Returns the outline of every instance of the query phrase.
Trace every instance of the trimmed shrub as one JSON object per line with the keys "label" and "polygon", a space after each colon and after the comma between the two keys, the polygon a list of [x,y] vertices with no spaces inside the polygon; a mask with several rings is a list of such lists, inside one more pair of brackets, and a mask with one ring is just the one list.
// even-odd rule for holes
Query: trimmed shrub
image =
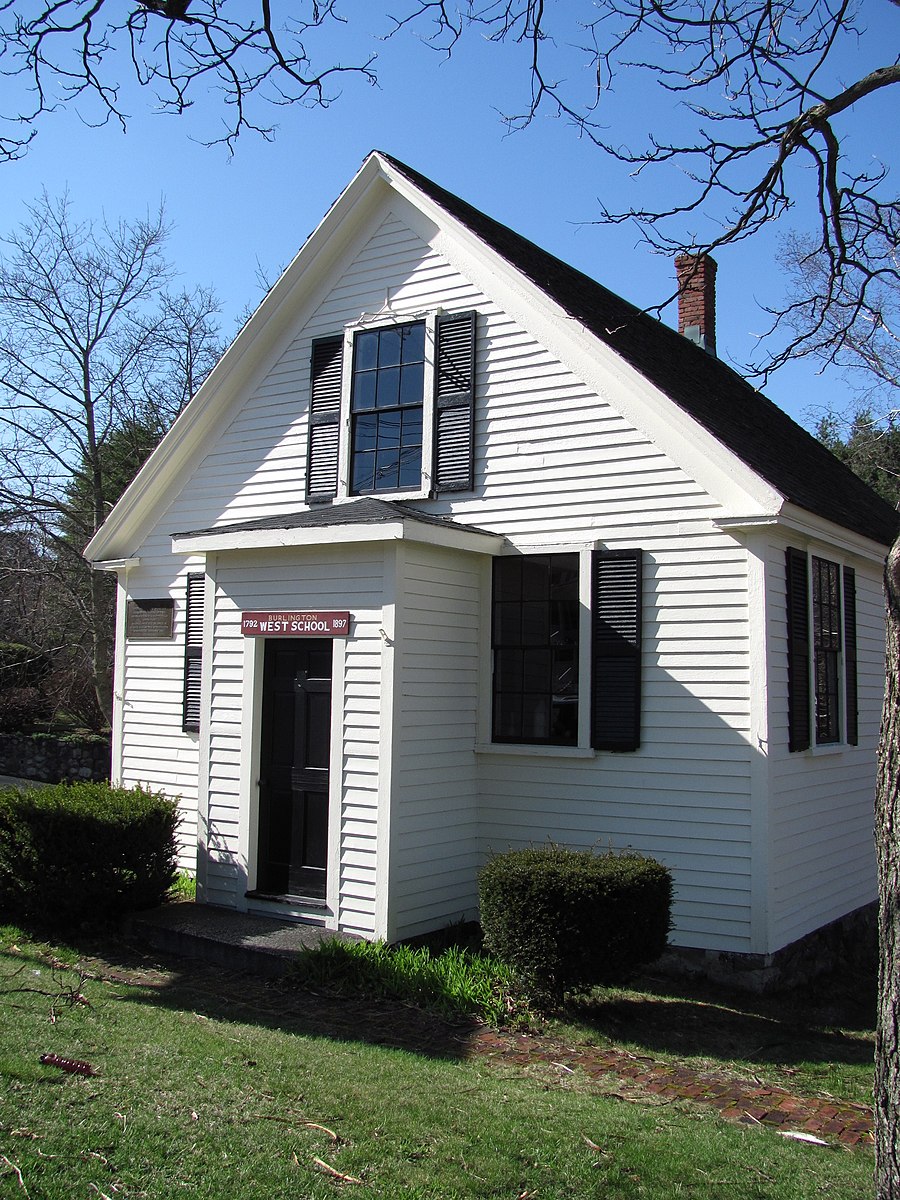
{"label": "trimmed shrub", "polygon": [[0,910],[11,917],[55,928],[69,928],[88,921],[99,921],[162,903],[175,879],[175,835],[178,819],[175,801],[142,789],[116,788],[100,783],[76,783],[21,790],[0,790]]}
{"label": "trimmed shrub", "polygon": [[655,860],[632,854],[595,854],[551,845],[496,854],[483,868],[479,881],[482,928],[486,950],[512,967],[535,1002],[560,1002],[565,992],[584,991],[598,985],[620,983],[638,967],[657,958],[665,948],[671,923],[672,882],[670,872]]}

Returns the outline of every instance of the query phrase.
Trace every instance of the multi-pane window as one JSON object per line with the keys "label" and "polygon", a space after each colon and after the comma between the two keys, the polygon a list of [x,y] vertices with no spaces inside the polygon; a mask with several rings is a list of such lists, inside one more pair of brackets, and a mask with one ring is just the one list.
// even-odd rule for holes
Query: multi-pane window
{"label": "multi-pane window", "polygon": [[841,740],[840,721],[840,658],[842,647],[841,590],[839,565],[814,556],[811,561],[812,569],[813,654],[816,744],[834,743]]}
{"label": "multi-pane window", "polygon": [[807,750],[811,745],[858,744],[857,684],[856,580],[854,569],[813,555],[804,550],[789,548],[787,552],[788,688],[789,750]]}
{"label": "multi-pane window", "polygon": [[493,622],[494,677],[493,696],[493,733],[495,741],[563,745],[578,744],[579,565],[577,553],[497,558],[494,563]]}
{"label": "multi-pane window", "polygon": [[355,336],[351,396],[351,490],[353,494],[417,489],[421,486],[425,352],[425,322],[361,331]]}

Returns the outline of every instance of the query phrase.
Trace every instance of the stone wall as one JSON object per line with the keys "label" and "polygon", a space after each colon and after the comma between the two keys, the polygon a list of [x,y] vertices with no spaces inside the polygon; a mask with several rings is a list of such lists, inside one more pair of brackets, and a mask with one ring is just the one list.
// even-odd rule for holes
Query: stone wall
{"label": "stone wall", "polygon": [[0,737],[0,775],[51,782],[84,780],[107,781],[110,773],[110,738],[99,735],[85,737],[58,737],[46,734],[34,734],[2,733]]}
{"label": "stone wall", "polygon": [[816,978],[841,974],[860,974],[874,980],[877,973],[877,902],[873,901],[772,954],[741,954],[670,947],[652,968],[656,972],[676,976],[701,977],[742,990],[764,994],[811,984]]}

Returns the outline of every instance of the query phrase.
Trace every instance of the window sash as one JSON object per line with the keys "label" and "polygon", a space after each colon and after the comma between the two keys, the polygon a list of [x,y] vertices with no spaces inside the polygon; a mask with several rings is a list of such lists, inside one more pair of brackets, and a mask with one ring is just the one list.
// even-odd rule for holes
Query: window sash
{"label": "window sash", "polygon": [[421,490],[425,385],[425,321],[419,321],[356,331],[354,339],[350,403],[350,495]]}
{"label": "window sash", "polygon": [[788,694],[789,752],[802,751],[815,746],[858,745],[858,711],[855,572],[852,568],[789,546],[786,552],[786,597],[788,644]]}
{"label": "window sash", "polygon": [[579,557],[577,553],[501,557],[494,560],[492,613],[493,685],[492,729],[494,742],[577,746],[578,742],[579,575]]}

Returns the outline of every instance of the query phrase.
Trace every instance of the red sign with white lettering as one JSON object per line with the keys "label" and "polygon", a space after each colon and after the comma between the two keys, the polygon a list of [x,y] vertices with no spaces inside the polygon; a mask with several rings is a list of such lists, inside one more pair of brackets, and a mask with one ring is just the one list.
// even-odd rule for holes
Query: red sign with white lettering
{"label": "red sign with white lettering", "polygon": [[349,612],[313,611],[302,610],[294,611],[275,610],[243,612],[241,630],[244,636],[341,637],[349,635]]}

